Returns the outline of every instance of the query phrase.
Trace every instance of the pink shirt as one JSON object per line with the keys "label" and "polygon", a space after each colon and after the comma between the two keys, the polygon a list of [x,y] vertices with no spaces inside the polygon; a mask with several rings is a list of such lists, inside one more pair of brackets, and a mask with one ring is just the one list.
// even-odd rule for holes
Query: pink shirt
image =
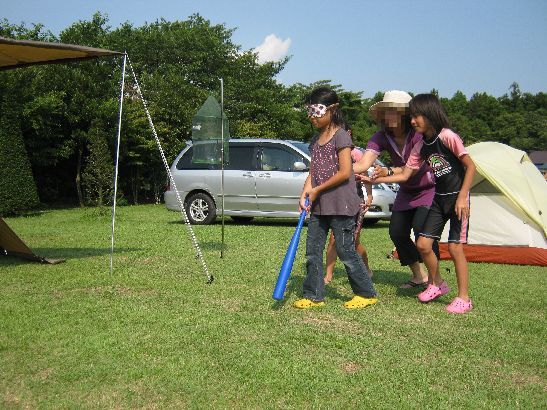
{"label": "pink shirt", "polygon": [[351,151],[351,155],[352,161],[353,163],[357,162],[362,158],[363,154],[363,152],[359,149],[356,147],[354,147]]}
{"label": "pink shirt", "polygon": [[[458,158],[469,153],[466,150],[460,137],[456,133],[449,129],[443,128],[438,136],[446,147]],[[408,159],[405,166],[412,169],[419,169],[425,160],[421,156],[420,152],[423,145],[423,139],[414,146]]]}

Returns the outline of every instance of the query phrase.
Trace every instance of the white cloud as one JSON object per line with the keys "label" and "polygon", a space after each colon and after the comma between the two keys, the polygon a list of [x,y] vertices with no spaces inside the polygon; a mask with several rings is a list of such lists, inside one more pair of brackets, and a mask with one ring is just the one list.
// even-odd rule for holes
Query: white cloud
{"label": "white cloud", "polygon": [[260,64],[264,63],[268,61],[278,61],[287,55],[291,42],[290,38],[283,40],[274,34],[270,34],[264,39],[263,43],[253,50],[258,54],[258,61]]}

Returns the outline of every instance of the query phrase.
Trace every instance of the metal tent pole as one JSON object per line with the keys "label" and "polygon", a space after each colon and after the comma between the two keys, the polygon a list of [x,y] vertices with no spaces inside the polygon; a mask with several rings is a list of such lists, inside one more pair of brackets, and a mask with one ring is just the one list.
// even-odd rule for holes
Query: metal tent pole
{"label": "metal tent pole", "polygon": [[117,143],[115,163],[114,188],[113,200],[112,217],[111,245],[110,258],[110,273],[113,274],[113,259],[114,243],[115,221],[116,206],[117,190],[117,185],[119,162],[119,156],[121,133],[121,127],[123,104],[124,89],[125,81],[125,77],[127,54],[128,53],[124,52],[123,57],[123,66],[121,88],[120,94],[119,115],[117,137]]}
{"label": "metal tent pole", "polygon": [[224,217],[224,210],[225,206],[224,201],[224,143],[224,95],[223,78],[220,78],[221,88],[221,185],[222,207],[221,216],[222,220],[221,237],[221,250],[220,257],[223,258],[224,248],[224,231],[225,226]]}
{"label": "metal tent pole", "polygon": [[208,269],[204,258],[200,248],[195,234],[188,218],[184,204],[181,198],[166,158],[150,114],[146,101],[144,97],[136,75],[131,62],[129,58],[128,59],[129,65],[135,84],[138,93],[144,108],[144,110],[161,156],[163,164],[169,179],[171,186],[175,192],[181,213],[181,214],[190,234],[192,242],[196,251],[196,258],[200,260],[205,274],[207,277],[207,283],[211,284],[214,279]]}

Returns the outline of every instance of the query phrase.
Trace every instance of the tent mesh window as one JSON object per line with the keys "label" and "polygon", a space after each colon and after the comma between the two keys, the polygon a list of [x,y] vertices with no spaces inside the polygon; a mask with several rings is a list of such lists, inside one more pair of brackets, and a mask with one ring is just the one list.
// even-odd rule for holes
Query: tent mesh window
{"label": "tent mesh window", "polygon": [[222,123],[224,123],[224,165],[229,161],[229,125],[225,114],[222,122],[222,111],[220,105],[213,96],[209,96],[192,120],[192,136],[193,146],[192,163],[197,164],[221,164],[222,134]]}

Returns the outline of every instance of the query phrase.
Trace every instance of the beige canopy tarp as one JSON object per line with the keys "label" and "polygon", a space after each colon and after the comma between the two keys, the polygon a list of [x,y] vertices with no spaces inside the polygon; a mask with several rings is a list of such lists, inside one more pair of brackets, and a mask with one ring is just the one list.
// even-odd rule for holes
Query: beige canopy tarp
{"label": "beige canopy tarp", "polygon": [[46,258],[36,255],[18,236],[5,222],[1,217],[0,220],[0,251],[7,256],[15,256],[32,261],[52,264],[56,264],[64,261],[64,259],[54,259]]}
{"label": "beige canopy tarp", "polygon": [[0,70],[7,70],[34,65],[43,64],[64,63],[106,56],[119,55],[123,55],[120,52],[69,44],[55,43],[25,40],[16,40],[0,37]]}
{"label": "beige canopy tarp", "polygon": [[[0,71],[24,67],[41,64],[47,64],[64,63],[100,57],[118,55],[124,55],[120,52],[75,45],[24,40],[16,40],[0,37]],[[57,263],[63,261],[48,259],[35,255],[31,250],[5,222],[1,217],[0,219],[0,252],[5,255],[11,255],[45,263]]]}

